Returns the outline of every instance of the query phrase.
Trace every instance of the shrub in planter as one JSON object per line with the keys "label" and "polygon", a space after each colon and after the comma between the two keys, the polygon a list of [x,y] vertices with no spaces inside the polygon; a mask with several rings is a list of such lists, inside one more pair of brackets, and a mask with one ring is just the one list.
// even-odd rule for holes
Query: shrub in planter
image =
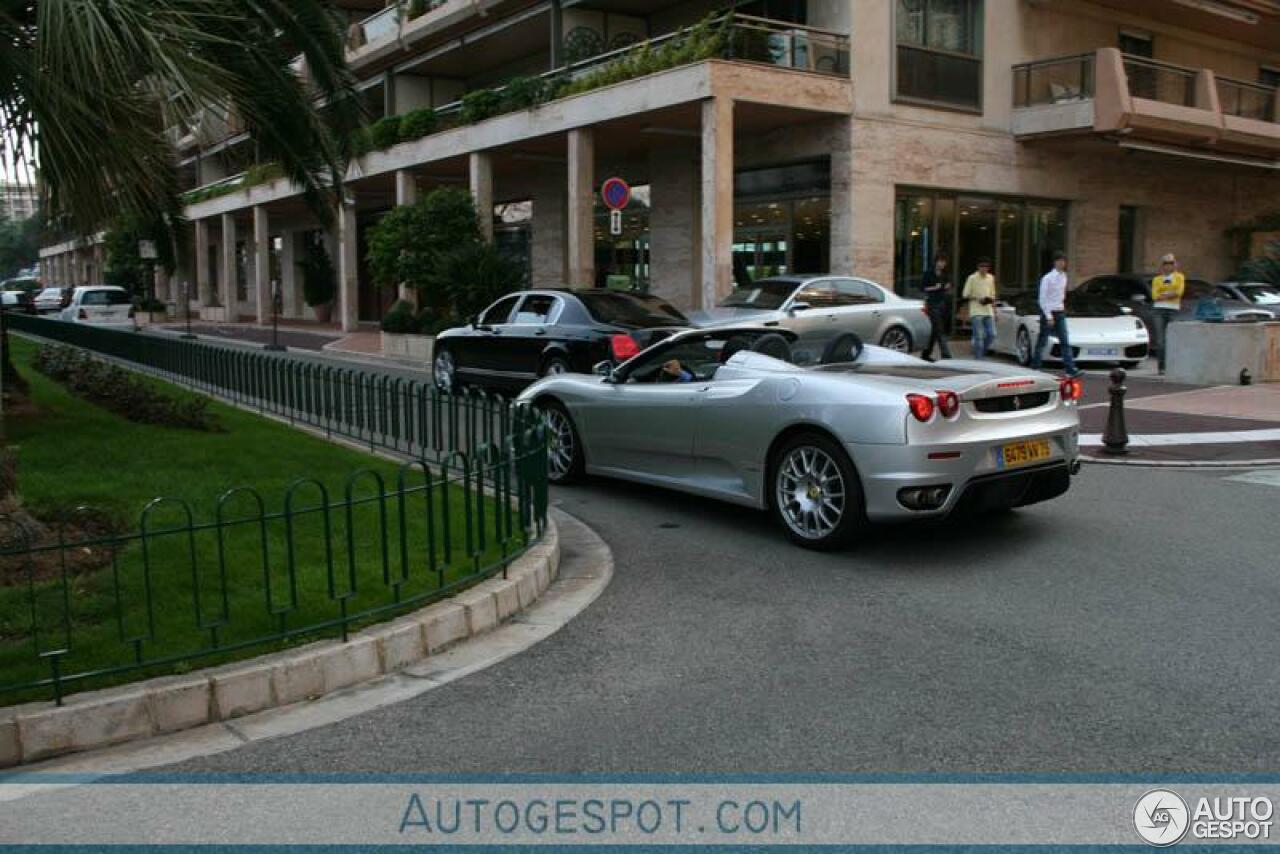
{"label": "shrub in planter", "polygon": [[412,111],[400,117],[399,132],[399,141],[404,142],[415,140],[431,134],[438,128],[439,120],[434,110],[427,108]]}
{"label": "shrub in planter", "polygon": [[416,334],[419,330],[413,306],[409,302],[401,300],[396,302],[381,320],[381,331],[390,334]]}
{"label": "shrub in planter", "polygon": [[424,14],[427,10],[427,0],[409,0],[405,13],[408,20],[412,20],[417,18]]}
{"label": "shrub in planter", "polygon": [[322,241],[313,239],[309,241],[301,260],[297,264],[302,274],[304,300],[306,304],[316,310],[317,317],[323,322],[328,320],[336,288],[335,282],[336,276],[332,261],[326,248]]}
{"label": "shrub in planter", "polygon": [[372,148],[378,150],[384,150],[397,144],[400,140],[401,116],[388,116],[374,123],[368,130]]}
{"label": "shrub in planter", "polygon": [[519,289],[523,285],[525,274],[524,266],[504,255],[493,244],[480,243],[453,249],[443,254],[430,273],[429,284],[447,290],[455,315],[468,318],[481,312],[500,297]]}
{"label": "shrub in planter", "polygon": [[502,93],[505,106],[511,110],[530,109],[542,103],[547,99],[549,88],[546,81],[539,77],[524,76],[511,79],[505,86]]}
{"label": "shrub in planter", "polygon": [[501,94],[492,90],[479,90],[465,94],[461,102],[460,117],[463,124],[472,124],[489,118],[499,114],[502,109],[503,99]]}
{"label": "shrub in planter", "polygon": [[461,321],[449,315],[442,316],[429,309],[423,309],[416,318],[417,325],[421,334],[433,336],[447,329],[462,325]]}
{"label": "shrub in planter", "polygon": [[367,262],[374,282],[381,286],[391,287],[408,286],[418,291],[421,306],[441,312],[447,311],[450,298],[439,277],[432,277],[431,272],[439,263],[440,256],[461,246],[478,244],[482,241],[473,200],[469,192],[460,188],[445,187],[430,191],[414,204],[396,207],[368,232]]}
{"label": "shrub in planter", "polygon": [[361,157],[373,150],[373,145],[372,136],[368,128],[359,128],[352,132],[350,139],[350,148],[352,157]]}
{"label": "shrub in planter", "polygon": [[157,299],[145,297],[136,301],[135,307],[137,311],[149,313],[163,313],[167,311],[167,307],[165,303]]}

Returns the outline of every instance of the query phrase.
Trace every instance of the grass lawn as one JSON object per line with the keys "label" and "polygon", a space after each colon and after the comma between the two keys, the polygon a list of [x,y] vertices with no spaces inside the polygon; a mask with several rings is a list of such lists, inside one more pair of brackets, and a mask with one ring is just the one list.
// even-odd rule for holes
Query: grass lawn
{"label": "grass lawn", "polygon": [[[388,492],[396,492],[399,465],[319,439],[276,422],[216,403],[209,407],[224,432],[207,432],[134,424],[74,396],[30,366],[38,346],[13,335],[13,359],[30,385],[36,412],[7,417],[8,441],[18,460],[19,491],[27,508],[45,520],[84,504],[106,512],[138,532],[146,505],[157,497],[169,498],[150,512],[147,538],[132,541],[101,569],[69,577],[67,608],[57,562],[49,579],[29,586],[25,574],[0,589],[0,688],[49,677],[51,667],[34,652],[69,648],[60,665],[63,675],[107,670],[141,660],[168,662],[137,671],[101,675],[70,686],[70,691],[196,668],[315,639],[316,634],[275,640],[234,651],[225,648],[340,617],[342,598],[350,615],[396,601],[392,583],[402,579],[401,600],[455,584],[503,556],[496,541],[495,503],[450,485],[379,500],[379,476]],[[51,696],[51,689],[0,692],[0,704]],[[292,490],[292,519],[268,518],[285,510],[287,492],[301,477],[312,480]],[[216,526],[219,496],[238,486],[253,489],[232,494],[222,505],[223,526]],[[519,522],[513,519],[508,553],[520,547]],[[156,387],[175,397],[189,393],[157,381]],[[420,488],[425,479],[415,471],[406,482]],[[222,650],[208,657],[195,654],[216,644]],[[261,497],[267,519],[261,518],[254,495]],[[198,530],[187,528],[187,507]]]}

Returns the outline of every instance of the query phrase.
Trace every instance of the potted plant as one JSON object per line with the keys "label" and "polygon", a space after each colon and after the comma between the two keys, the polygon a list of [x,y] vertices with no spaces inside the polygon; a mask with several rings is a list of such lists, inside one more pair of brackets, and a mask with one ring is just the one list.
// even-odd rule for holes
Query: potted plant
{"label": "potted plant", "polygon": [[332,261],[326,248],[321,240],[310,240],[298,266],[302,274],[304,301],[313,311],[317,320],[322,323],[329,323],[332,315],[332,305],[335,294],[335,281],[336,275]]}

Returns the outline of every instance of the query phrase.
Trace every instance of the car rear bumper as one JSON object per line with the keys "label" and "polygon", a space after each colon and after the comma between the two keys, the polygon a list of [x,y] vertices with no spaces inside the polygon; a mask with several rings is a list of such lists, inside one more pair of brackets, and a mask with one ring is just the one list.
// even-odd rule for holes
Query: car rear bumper
{"label": "car rear bumper", "polygon": [[[859,472],[869,520],[888,521],[942,517],[955,513],[1022,506],[1058,496],[1067,490],[1071,474],[1078,469],[1078,426],[1026,434],[1016,438],[930,445],[848,445]],[[1004,467],[1000,450],[1009,443],[1045,439],[1051,447],[1048,457],[1027,464]],[[945,490],[945,497],[939,502],[926,500],[912,507],[912,500],[920,491]]]}

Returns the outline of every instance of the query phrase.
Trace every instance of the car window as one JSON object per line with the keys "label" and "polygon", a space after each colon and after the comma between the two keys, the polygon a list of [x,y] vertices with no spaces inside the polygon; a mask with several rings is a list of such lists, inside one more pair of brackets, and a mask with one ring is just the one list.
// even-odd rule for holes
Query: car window
{"label": "car window", "polygon": [[834,285],[844,305],[857,305],[876,304],[884,302],[883,292],[873,284],[862,280],[852,279],[834,279]]}
{"label": "car window", "polygon": [[631,369],[627,377],[628,382],[645,383],[666,382],[671,381],[663,373],[663,366],[675,359],[690,378],[688,381],[704,381],[711,378],[721,363],[721,352],[727,340],[722,336],[697,336],[684,339],[666,348],[662,348]]}
{"label": "car window", "polygon": [[547,325],[554,324],[561,311],[561,302],[558,298],[549,295],[534,294],[525,297],[511,322],[515,324],[528,325]]}
{"label": "car window", "polygon": [[485,310],[477,321],[479,326],[488,326],[505,324],[520,299],[520,295],[512,295],[502,299]]}
{"label": "car window", "polygon": [[718,304],[722,308],[747,308],[765,310],[777,310],[783,305],[796,289],[795,281],[771,279],[764,279],[746,286],[737,288]]}
{"label": "car window", "polygon": [[688,326],[688,319],[668,302],[652,295],[623,293],[614,291],[600,290],[595,292],[576,292],[576,295],[593,319],[599,322],[639,328],[651,328],[665,326]]}
{"label": "car window", "polygon": [[1261,284],[1240,285],[1240,289],[1248,300],[1258,305],[1280,305],[1280,289],[1273,286]]}
{"label": "car window", "polygon": [[81,295],[80,304],[86,306],[108,306],[127,305],[131,302],[128,294],[119,290],[91,290],[85,292]]}
{"label": "car window", "polygon": [[807,284],[798,291],[795,296],[795,301],[807,304],[813,308],[828,308],[843,304],[833,281],[829,280],[822,280]]}

